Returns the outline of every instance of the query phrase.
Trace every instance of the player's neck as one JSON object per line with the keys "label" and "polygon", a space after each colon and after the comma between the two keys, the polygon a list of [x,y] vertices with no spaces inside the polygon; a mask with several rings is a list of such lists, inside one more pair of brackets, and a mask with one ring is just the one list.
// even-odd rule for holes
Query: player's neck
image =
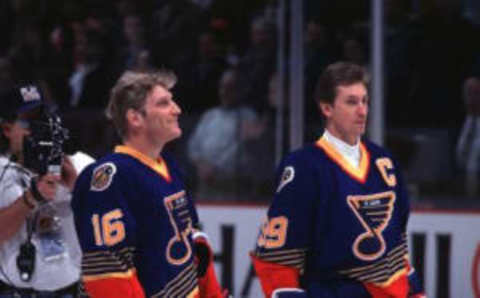
{"label": "player's neck", "polygon": [[149,157],[155,160],[159,157],[161,152],[163,148],[163,144],[162,146],[158,145],[155,145],[148,141],[147,139],[139,137],[131,137],[123,141],[125,146],[131,147],[132,148]]}
{"label": "player's neck", "polygon": [[324,135],[328,142],[329,142],[335,145],[335,147],[339,147],[344,148],[349,151],[354,150],[358,150],[359,148],[359,140],[358,138],[356,142],[347,142],[341,138],[338,137],[333,134],[327,128],[324,133]]}
{"label": "player's neck", "polygon": [[350,147],[354,147],[359,145],[360,137],[356,136],[351,136],[345,135],[343,134],[331,127],[327,127],[324,131],[328,133],[328,136],[334,138],[336,142],[343,144],[346,146]]}
{"label": "player's neck", "polygon": [[360,147],[360,143],[358,140],[355,145],[351,145],[343,140],[335,136],[327,129],[326,129],[323,135],[327,142],[331,144],[350,164],[356,168],[359,166],[361,157]]}

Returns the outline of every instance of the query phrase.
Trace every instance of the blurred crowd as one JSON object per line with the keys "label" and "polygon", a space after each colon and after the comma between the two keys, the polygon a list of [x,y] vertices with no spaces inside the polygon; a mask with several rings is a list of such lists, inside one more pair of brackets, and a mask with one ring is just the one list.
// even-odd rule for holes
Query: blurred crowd
{"label": "blurred crowd", "polygon": [[[147,70],[154,68],[170,68],[180,77],[174,93],[183,113],[181,121],[185,136],[170,149],[177,152],[185,167],[187,181],[198,191],[200,199],[268,200],[272,187],[274,165],[276,91],[281,90],[277,75],[277,0],[224,1],[220,0],[104,0],[7,0],[0,3],[0,91],[18,81],[33,80],[40,83],[48,99],[63,115],[75,147],[97,157],[109,151],[118,138],[103,114],[110,88],[122,72],[128,69]],[[422,150],[439,149],[424,139],[440,135],[445,145],[439,158],[448,160],[446,180],[465,172],[465,166],[457,162],[455,150],[458,142],[467,112],[464,97],[464,82],[480,77],[480,44],[478,23],[472,10],[465,10],[458,1],[435,0],[423,1],[386,0],[385,5],[385,85],[387,144],[409,171],[415,171],[416,157],[420,158]],[[321,135],[320,117],[311,96],[315,82],[326,65],[339,60],[353,61],[369,68],[370,22],[370,1],[324,1],[306,0],[304,6],[305,33],[304,48],[306,142]],[[429,173],[414,173],[409,178],[430,181]],[[436,176],[432,181],[443,181]]]}

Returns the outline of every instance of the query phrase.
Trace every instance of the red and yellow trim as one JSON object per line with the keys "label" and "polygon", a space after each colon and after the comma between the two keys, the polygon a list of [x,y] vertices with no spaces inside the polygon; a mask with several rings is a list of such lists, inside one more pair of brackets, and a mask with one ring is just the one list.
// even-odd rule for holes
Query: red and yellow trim
{"label": "red and yellow trim", "polygon": [[144,164],[152,169],[156,172],[165,180],[170,183],[171,181],[171,177],[169,172],[168,167],[163,159],[159,157],[155,160],[144,154],[130,147],[122,145],[118,145],[120,146],[116,146],[114,152],[126,154],[131,156],[137,159]]}
{"label": "red and yellow trim", "polygon": [[361,154],[359,167],[357,168],[353,167],[342,155],[338,150],[323,137],[322,137],[316,142],[316,146],[322,149],[327,155],[331,159],[341,167],[343,171],[344,171],[353,178],[361,183],[365,183],[367,178],[370,167],[370,154],[363,143],[364,142],[360,142],[360,148]]}
{"label": "red and yellow trim", "polygon": [[407,275],[407,269],[403,268],[398,271],[390,278],[385,282],[380,284],[372,283],[364,283],[364,285],[367,290],[373,298],[380,298],[403,297],[407,297],[409,291],[409,287]]}
{"label": "red and yellow trim", "polygon": [[83,276],[82,279],[89,297],[94,298],[115,298],[119,297],[130,298],[145,298],[145,293],[138,279],[135,268],[123,273],[115,273],[103,274],[92,276]]}
{"label": "red and yellow trim", "polygon": [[387,288],[391,286],[398,280],[403,276],[407,276],[408,272],[406,268],[403,268],[394,273],[388,280],[382,283],[375,284],[375,285],[380,287]]}
{"label": "red and yellow trim", "polygon": [[85,282],[93,281],[102,279],[115,278],[130,278],[136,275],[136,271],[135,269],[131,269],[125,272],[114,272],[102,274],[92,275],[83,275],[81,279]]}
{"label": "red and yellow trim", "polygon": [[265,261],[259,258],[252,254],[250,254],[253,264],[255,270],[258,277],[260,281],[261,286],[266,298],[270,298],[274,290],[280,288],[296,288],[300,287],[299,282],[300,270],[293,267],[286,266]]}

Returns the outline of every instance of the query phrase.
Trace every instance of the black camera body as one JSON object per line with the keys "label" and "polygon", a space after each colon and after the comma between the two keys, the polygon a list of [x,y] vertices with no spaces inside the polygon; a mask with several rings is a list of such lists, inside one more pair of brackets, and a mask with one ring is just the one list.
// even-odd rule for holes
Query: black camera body
{"label": "black camera body", "polygon": [[60,174],[62,161],[64,143],[68,138],[68,130],[63,127],[61,119],[56,113],[43,109],[39,117],[30,121],[30,135],[26,136],[23,143],[24,166],[37,174],[42,175],[49,173]]}

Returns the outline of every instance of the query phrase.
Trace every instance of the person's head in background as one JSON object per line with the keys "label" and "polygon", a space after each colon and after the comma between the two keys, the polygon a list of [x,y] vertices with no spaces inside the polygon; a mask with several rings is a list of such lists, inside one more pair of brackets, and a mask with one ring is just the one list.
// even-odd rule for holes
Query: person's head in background
{"label": "person's head in background", "polygon": [[198,38],[198,49],[199,59],[202,61],[209,60],[214,58],[218,56],[219,52],[219,47],[217,42],[213,33],[211,32],[206,31],[206,32],[201,33]]}
{"label": "person's head in background", "polygon": [[326,27],[318,21],[313,19],[307,23],[307,24],[305,41],[308,46],[312,48],[323,48],[327,46],[328,44],[328,33]]}
{"label": "person's head in background", "polygon": [[361,136],[365,133],[367,121],[369,97],[368,96],[368,77],[366,71],[362,66],[348,62],[337,62],[328,66],[317,81],[315,93],[315,98],[321,113],[325,120],[325,128],[334,136],[351,145],[355,145],[359,141]]}
{"label": "person's head in background", "polygon": [[342,60],[357,64],[364,66],[368,63],[367,55],[368,51],[366,41],[360,34],[356,33],[351,33],[353,34],[346,35],[343,40],[342,45],[343,56]]}
{"label": "person's head in background", "polygon": [[126,40],[129,45],[138,46],[143,46],[145,43],[145,27],[141,18],[140,15],[131,13],[124,17],[123,22],[123,32]]}
{"label": "person's head in background", "polygon": [[220,79],[219,86],[219,97],[221,106],[228,108],[234,107],[238,105],[239,101],[237,89],[237,82],[238,82],[237,78],[238,74],[235,69],[227,69],[222,75]]}
{"label": "person's head in background", "polygon": [[257,17],[251,22],[250,33],[251,47],[256,49],[260,49],[262,48],[267,49],[271,49],[275,47],[276,37],[276,33],[275,24],[264,17]]}

